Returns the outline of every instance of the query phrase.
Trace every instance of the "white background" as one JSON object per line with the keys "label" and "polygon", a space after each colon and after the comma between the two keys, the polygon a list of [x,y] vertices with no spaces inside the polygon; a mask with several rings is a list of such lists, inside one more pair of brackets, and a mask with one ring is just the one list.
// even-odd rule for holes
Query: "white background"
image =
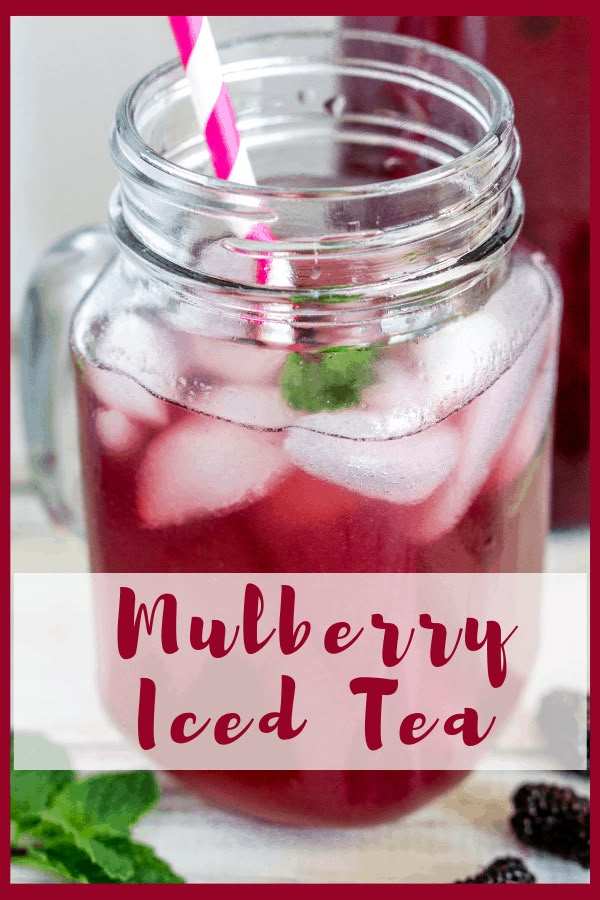
{"label": "white background", "polygon": [[[11,301],[13,332],[17,326],[24,285],[39,253],[63,233],[86,224],[105,221],[109,194],[117,178],[108,153],[108,139],[116,105],[127,87],[152,68],[177,55],[166,16],[11,16],[11,48],[12,258]],[[294,28],[333,27],[335,16],[211,16],[211,22],[217,42],[244,35]]]}

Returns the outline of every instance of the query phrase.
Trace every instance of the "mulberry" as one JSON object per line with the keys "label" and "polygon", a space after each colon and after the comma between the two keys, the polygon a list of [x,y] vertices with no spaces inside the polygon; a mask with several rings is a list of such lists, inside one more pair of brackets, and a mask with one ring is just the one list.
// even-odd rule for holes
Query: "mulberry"
{"label": "mulberry", "polygon": [[462,881],[456,881],[457,884],[500,884],[535,883],[535,877],[527,868],[521,859],[514,857],[503,857],[495,860],[478,874]]}
{"label": "mulberry", "polygon": [[581,797],[569,788],[545,784],[525,784],[517,790],[513,798],[515,812],[511,820],[513,831],[521,842],[530,846],[547,851],[563,858],[576,861],[586,868],[590,867],[590,804],[589,799]]}

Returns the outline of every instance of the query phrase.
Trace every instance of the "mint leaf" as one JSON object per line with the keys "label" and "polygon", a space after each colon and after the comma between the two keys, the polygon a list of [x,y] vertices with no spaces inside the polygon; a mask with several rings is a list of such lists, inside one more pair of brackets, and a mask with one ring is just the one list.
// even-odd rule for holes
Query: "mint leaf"
{"label": "mint leaf", "polygon": [[[172,884],[184,883],[184,879],[174,873],[170,866],[156,855],[151,847],[124,837],[109,839],[103,847],[103,854],[110,854],[111,868],[107,869],[95,863],[80,849],[67,842],[62,842],[43,849],[31,849],[24,858],[19,858],[19,863],[78,883]],[[115,859],[120,861],[118,869],[111,864]],[[105,861],[110,856],[105,855]]]}
{"label": "mint leaf", "polygon": [[148,845],[133,841],[129,834],[130,827],[158,801],[160,793],[157,781],[152,773],[143,771],[108,773],[77,780],[71,771],[14,770],[11,741],[11,857],[19,864],[47,872],[61,879],[81,883],[184,883]]}
{"label": "mint leaf", "polygon": [[[100,839],[93,838],[89,839],[77,834],[74,838],[74,845],[88,857],[90,863],[101,870],[111,881],[122,882],[126,881],[134,874],[134,868],[132,862],[127,855],[120,852]],[[49,849],[57,845],[50,844]]]}
{"label": "mint leaf", "polygon": [[89,855],[90,861],[100,868],[104,873],[114,881],[123,882],[131,878],[134,873],[134,866],[128,855],[98,839],[92,839],[82,842],[76,842],[77,847]]}
{"label": "mint leaf", "polygon": [[[14,737],[11,733],[10,747],[11,821],[11,830],[17,838],[20,831],[36,820],[40,812],[48,805],[61,789],[74,779],[74,773],[68,769],[62,770],[44,770],[14,769]],[[38,746],[42,742],[49,752],[55,749],[68,761],[66,756],[60,748],[43,739],[37,737]],[[23,742],[24,738],[20,735],[19,739]]]}
{"label": "mint leaf", "polygon": [[76,847],[68,843],[63,843],[47,848],[36,848],[29,850],[25,856],[17,858],[18,864],[49,873],[60,879],[73,881],[77,883],[109,883],[113,882],[100,868],[91,863],[87,855]]}
{"label": "mint leaf", "polygon": [[106,836],[110,837],[113,833],[108,826],[97,826],[88,832],[84,829],[78,830],[70,824],[54,817],[51,812],[43,812],[42,817],[42,822],[30,832],[34,838],[42,839],[45,847],[50,848],[67,845],[75,847],[83,853],[89,861],[99,868],[110,878],[117,881],[126,881],[133,873],[133,866],[130,860],[120,854],[105,841]]}
{"label": "mint leaf", "polygon": [[124,835],[103,837],[89,840],[81,839],[76,843],[70,843],[68,835],[57,839],[56,831],[52,836],[43,849],[35,848],[28,850],[26,856],[19,858],[18,862],[78,881],[88,883],[183,883],[183,879],[176,875],[168,864],[157,856],[153,848],[145,844],[137,842]]}
{"label": "mint leaf", "polygon": [[281,378],[281,387],[288,405],[295,409],[316,412],[351,407],[359,404],[362,390],[374,381],[373,364],[377,354],[377,347],[357,348],[337,347],[315,353],[308,357],[293,352],[286,361]]}
{"label": "mint leaf", "polygon": [[65,786],[73,781],[74,775],[72,771],[36,770],[12,770],[11,775],[11,818],[20,830],[26,828],[36,820],[44,809]]}
{"label": "mint leaf", "polygon": [[107,839],[106,844],[124,857],[126,856],[133,865],[133,873],[126,883],[149,884],[184,883],[183,879],[175,874],[167,863],[156,855],[151,846],[125,838],[120,837]]}
{"label": "mint leaf", "polygon": [[133,772],[107,773],[72,782],[56,798],[42,818],[49,823],[65,827],[66,831],[90,837],[105,833],[127,833],[128,829],[159,800],[159,790],[157,782],[152,772]]}
{"label": "mint leaf", "polygon": [[325,294],[319,293],[312,296],[310,294],[300,295],[295,295],[291,297],[291,303],[312,303],[316,302],[320,303],[337,304],[350,302],[352,298],[344,295],[334,294],[335,293]]}
{"label": "mint leaf", "polygon": [[100,879],[116,883],[183,883],[182,879],[175,875],[167,863],[159,858],[151,847],[134,841],[125,834],[112,834],[107,832],[95,838],[87,838],[80,834],[62,828],[45,820],[35,831],[36,837],[45,839],[45,850],[54,854],[51,860],[65,863],[65,855],[68,851],[71,864],[76,861],[75,873],[84,875],[88,879]]}

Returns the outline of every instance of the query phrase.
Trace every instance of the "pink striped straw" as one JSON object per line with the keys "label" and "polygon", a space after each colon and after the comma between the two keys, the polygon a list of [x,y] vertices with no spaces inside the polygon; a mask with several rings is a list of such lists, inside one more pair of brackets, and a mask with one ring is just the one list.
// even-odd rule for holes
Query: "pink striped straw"
{"label": "pink striped straw", "polygon": [[[208,18],[204,16],[169,16],[169,20],[190,87],[192,101],[200,128],[204,135],[216,176],[221,179],[254,186],[256,181],[247,152],[241,140],[234,109],[228,89],[223,79],[220,62]],[[241,236],[260,241],[276,240],[266,225],[260,223]],[[258,264],[258,279],[261,284],[267,284],[271,261],[263,259]]]}

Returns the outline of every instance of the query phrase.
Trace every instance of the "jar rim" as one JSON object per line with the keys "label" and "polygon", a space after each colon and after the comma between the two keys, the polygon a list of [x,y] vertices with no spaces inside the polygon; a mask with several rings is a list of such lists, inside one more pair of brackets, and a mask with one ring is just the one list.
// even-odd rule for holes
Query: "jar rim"
{"label": "jar rim", "polygon": [[[291,198],[323,201],[391,196],[425,188],[457,175],[497,149],[513,128],[514,118],[512,99],[504,85],[484,66],[461,53],[422,39],[362,29],[308,29],[300,31],[279,31],[218,43],[220,54],[234,49],[239,52],[244,46],[287,39],[338,38],[385,43],[389,45],[422,50],[426,54],[452,63],[476,79],[486,92],[492,104],[485,134],[472,146],[452,159],[425,171],[395,179],[340,186],[321,186],[302,188],[260,184],[249,185],[221,179],[213,175],[203,174],[184,167],[162,155],[145,141],[136,123],[136,107],[147,94],[154,95],[157,82],[171,77],[170,89],[186,91],[187,81],[177,58],[156,67],[140,79],[125,93],[117,109],[115,129],[121,143],[121,150],[128,148],[131,154],[148,166],[163,181],[171,182],[178,191],[189,189],[220,193],[225,189],[229,195],[240,199],[257,198],[274,200]],[[236,70],[241,72],[240,63],[222,66],[224,81]]]}

